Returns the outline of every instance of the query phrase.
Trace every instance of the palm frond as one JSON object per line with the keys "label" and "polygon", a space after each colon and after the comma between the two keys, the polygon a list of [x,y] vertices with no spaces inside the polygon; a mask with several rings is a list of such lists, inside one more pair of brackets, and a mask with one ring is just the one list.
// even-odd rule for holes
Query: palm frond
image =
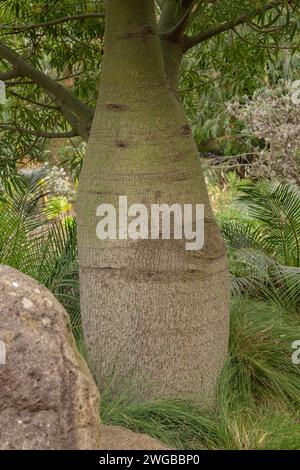
{"label": "palm frond", "polygon": [[44,199],[50,192],[50,187],[46,172],[42,169],[41,171],[23,173],[14,175],[5,181],[0,190],[0,263],[11,266],[33,277],[50,290],[65,307],[70,316],[72,324],[74,329],[81,328],[79,298],[78,266],[77,255],[76,223],[73,217],[49,221],[45,208]]}
{"label": "palm frond", "polygon": [[300,261],[299,257],[300,229],[300,190],[291,183],[274,183],[266,182],[261,184],[250,183],[241,187],[241,194],[238,199],[239,203],[243,205],[253,220],[247,224],[236,221],[223,221],[221,227],[229,254],[229,263],[233,292],[245,294],[255,298],[270,300],[291,311],[299,312],[300,306]]}
{"label": "palm frond", "polygon": [[266,182],[263,184],[258,185],[254,183],[242,186],[240,195],[238,201],[246,207],[249,214],[254,219],[260,222],[260,245],[282,263],[291,266],[300,266],[300,191],[298,187],[291,183],[274,183]]}

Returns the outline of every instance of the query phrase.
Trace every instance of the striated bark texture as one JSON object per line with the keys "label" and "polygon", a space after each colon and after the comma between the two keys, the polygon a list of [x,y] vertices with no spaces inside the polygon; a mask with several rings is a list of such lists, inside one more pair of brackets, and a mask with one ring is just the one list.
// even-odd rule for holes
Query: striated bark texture
{"label": "striated bark texture", "polygon": [[[104,61],[97,108],[81,176],[77,209],[78,217],[82,314],[86,337],[94,363],[100,387],[105,388],[114,373],[120,381],[128,379],[132,388],[140,395],[150,397],[204,394],[208,399],[212,398],[217,378],[227,352],[229,284],[225,246],[212,215],[195,143],[177,94],[166,75],[162,49],[157,33],[153,0],[108,0]],[[185,251],[184,240],[99,240],[96,236],[96,208],[102,203],[111,203],[118,207],[118,195],[127,195],[129,204],[142,203],[148,206],[152,203],[205,204],[205,245],[201,251]]]}

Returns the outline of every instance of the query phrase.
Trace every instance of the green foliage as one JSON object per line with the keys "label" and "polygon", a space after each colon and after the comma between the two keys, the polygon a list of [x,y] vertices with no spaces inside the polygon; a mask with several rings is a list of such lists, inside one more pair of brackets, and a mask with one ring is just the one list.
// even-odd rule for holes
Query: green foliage
{"label": "green foliage", "polygon": [[78,181],[82,166],[83,160],[86,150],[86,142],[84,142],[79,138],[75,139],[70,139],[71,145],[62,146],[59,151],[59,157],[64,162],[64,166],[68,166],[69,173],[74,181]]}
{"label": "green foliage", "polygon": [[108,389],[102,396],[102,418],[105,423],[125,426],[135,431],[147,433],[175,448],[186,449],[298,449],[300,444],[299,415],[300,368],[292,364],[291,356],[292,352],[291,345],[294,340],[300,338],[300,325],[288,320],[285,313],[275,304],[268,304],[240,298],[233,301],[231,312],[231,328],[228,360],[221,375],[215,408],[207,411],[201,404],[201,397],[193,401],[184,399],[167,399],[154,402],[136,402],[128,390],[124,389],[123,395],[113,399]]}
{"label": "green foliage", "polygon": [[215,216],[221,224],[221,220],[235,220],[237,219],[242,222],[248,221],[248,216],[241,209],[238,204],[234,204],[242,185],[247,184],[247,180],[241,180],[234,171],[227,172],[226,161],[225,166],[222,164],[217,168],[204,162],[203,164],[205,177],[211,204]]}
{"label": "green foliage", "polygon": [[[191,122],[196,140],[201,149],[212,142],[223,150],[227,155],[249,151],[255,141],[252,136],[243,135],[241,140],[240,132],[243,127],[241,122],[232,122],[226,108],[226,103],[235,98],[251,97],[257,88],[270,87],[281,79],[292,80],[299,79],[299,7],[289,10],[282,6],[261,14],[253,21],[249,21],[246,25],[215,36],[197,48],[190,50],[184,58],[180,80],[180,88],[190,122]],[[210,2],[201,2],[195,19],[190,28],[190,34],[212,29],[232,19],[248,13],[266,2],[239,1],[218,2],[217,9],[215,4]]]}
{"label": "green foliage", "polygon": [[[180,88],[187,112],[199,147],[215,138],[226,154],[241,148],[238,132],[240,124],[231,125],[226,109],[226,102],[237,96],[251,96],[257,87],[274,83],[281,78],[296,79],[299,72],[299,55],[296,50],[299,45],[299,10],[293,0],[294,9],[287,3],[260,14],[246,24],[214,36],[188,52],[184,59],[180,80]],[[98,80],[101,72],[103,49],[104,21],[98,18],[70,21],[50,26],[19,30],[14,28],[43,23],[74,14],[104,13],[104,2],[99,0],[48,0],[2,0],[0,16],[2,42],[54,79],[70,88],[73,94],[92,107],[96,105]],[[7,88],[8,100],[6,106],[0,108],[3,119],[26,129],[39,130],[43,122],[43,130],[62,132],[68,130],[68,124],[58,108],[58,103],[41,88],[25,79],[21,79]],[[264,5],[268,1],[230,0],[215,3],[196,0],[190,14],[186,33],[190,35],[212,30],[221,24],[249,13]],[[29,155],[35,159],[45,144],[45,139],[28,134],[6,130],[0,144],[0,155],[9,161]],[[182,1],[174,2],[173,17],[177,17],[182,8]],[[0,60],[0,73],[10,68],[6,62]],[[247,147],[251,144],[251,140],[243,143]]]}
{"label": "green foliage", "polygon": [[49,219],[55,219],[63,214],[67,213],[71,208],[71,205],[66,197],[60,196],[53,196],[47,202],[45,211]]}
{"label": "green foliage", "polygon": [[0,194],[0,263],[11,266],[35,278],[53,293],[69,312],[75,334],[81,327],[80,317],[78,271],[77,254],[76,224],[74,218],[67,218],[60,220],[55,220],[50,223],[46,215],[44,199],[50,192],[49,182],[43,170],[15,175],[5,182]]}
{"label": "green foliage", "polygon": [[[66,22],[56,25],[13,32],[9,28],[48,22],[60,18],[83,13],[92,13],[103,12],[103,2],[98,0],[50,0],[46,2],[42,0],[2,0],[0,16],[1,30],[1,41],[25,58],[37,68],[62,84],[72,88],[72,94],[94,107],[97,97],[97,88],[103,51],[104,22],[98,18],[92,18]],[[5,106],[0,106],[0,119],[6,122],[17,122],[19,127],[35,130],[43,130],[53,132],[64,132],[68,130],[68,125],[58,106],[56,100],[48,95],[43,89],[26,79],[13,80],[19,84],[7,87],[7,102]],[[0,149],[0,155],[8,161],[12,161],[28,156],[36,158],[45,144],[45,140],[26,133],[18,133],[13,130],[4,132],[5,138],[1,136]],[[6,62],[0,60],[0,73],[10,68]]]}
{"label": "green foliage", "polygon": [[262,302],[236,297],[232,302],[230,326],[229,373],[225,367],[226,379],[238,398],[248,404],[259,404],[269,402],[277,402],[291,408],[295,407],[299,409],[300,401],[300,368],[292,363],[292,343],[300,337],[300,323],[289,318],[288,312],[273,302]]}
{"label": "green foliage", "polygon": [[253,184],[243,185],[241,194],[238,201],[245,206],[250,216],[260,222],[258,238],[261,246],[275,259],[280,262],[290,266],[300,266],[300,192],[298,187],[290,183],[273,183],[265,182],[257,185]]}
{"label": "green foliage", "polygon": [[250,219],[247,225],[238,221],[222,220],[221,227],[229,252],[230,269],[234,291],[241,292],[256,297],[275,301],[291,312],[298,313],[300,306],[300,266],[299,251],[300,229],[300,192],[298,188],[290,183],[275,183],[265,182],[260,184],[250,183],[242,186],[238,200]]}
{"label": "green foliage", "polygon": [[[300,434],[297,416],[293,416],[284,411],[275,411],[274,409],[262,408],[254,410],[236,403],[221,409],[219,413],[205,411],[195,404],[184,400],[168,400],[149,403],[131,404],[125,401],[111,404],[111,409],[103,409],[102,420],[108,424],[125,426],[136,432],[146,433],[168,445],[172,448],[192,450],[215,450],[219,449],[234,450],[258,450],[281,449],[298,450],[300,443]],[[102,407],[106,406],[105,402]]]}

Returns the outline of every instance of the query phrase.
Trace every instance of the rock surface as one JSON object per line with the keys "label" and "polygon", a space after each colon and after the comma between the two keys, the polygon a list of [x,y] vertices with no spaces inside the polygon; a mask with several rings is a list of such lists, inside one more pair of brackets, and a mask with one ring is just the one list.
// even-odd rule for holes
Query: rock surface
{"label": "rock surface", "polygon": [[101,443],[100,450],[172,450],[158,441],[144,434],[135,433],[127,429],[121,427],[115,426],[103,426],[102,430]]}
{"label": "rock surface", "polygon": [[100,427],[98,391],[86,364],[77,351],[67,314],[64,309],[50,292],[34,280],[11,268],[0,265],[0,343],[6,347],[6,364],[0,364],[0,450],[11,449],[56,449],[100,449]]}

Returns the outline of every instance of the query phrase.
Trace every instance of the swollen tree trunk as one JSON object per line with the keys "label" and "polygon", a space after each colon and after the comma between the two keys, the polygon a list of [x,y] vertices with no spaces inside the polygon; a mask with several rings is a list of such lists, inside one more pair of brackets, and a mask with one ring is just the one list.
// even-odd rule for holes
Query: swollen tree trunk
{"label": "swollen tree trunk", "polygon": [[[195,144],[181,104],[166,76],[161,45],[157,34],[153,0],[108,0],[104,59],[98,103],[80,181],[77,210],[78,218],[82,316],[85,334],[100,387],[104,389],[113,379],[115,389],[125,378],[139,395],[151,397],[203,394],[210,400],[227,351],[229,286],[226,253],[223,240],[213,218]],[[107,202],[118,208],[119,196],[128,196],[128,204],[141,203],[148,207],[153,203],[205,204],[205,244],[201,251],[185,251],[185,240],[99,240],[96,235],[96,226],[99,220],[96,216],[97,206]]]}

